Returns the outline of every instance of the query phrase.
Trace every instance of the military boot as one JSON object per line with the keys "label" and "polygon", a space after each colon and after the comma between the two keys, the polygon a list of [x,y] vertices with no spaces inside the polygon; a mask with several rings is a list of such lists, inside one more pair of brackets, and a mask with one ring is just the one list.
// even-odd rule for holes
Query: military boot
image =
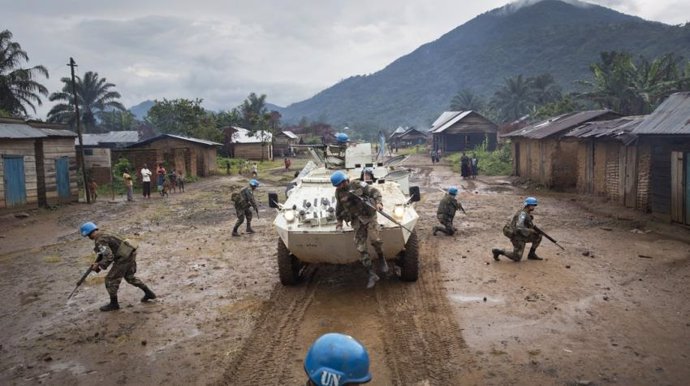
{"label": "military boot", "polygon": [[495,261],[500,261],[499,256],[503,254],[503,255],[505,254],[503,250],[495,248],[493,248],[492,251],[493,257]]}
{"label": "military boot", "polygon": [[536,250],[530,249],[530,250],[527,257],[528,260],[543,260],[543,258],[542,258],[537,255],[536,254]]}
{"label": "military boot", "polygon": [[142,297],[141,302],[147,302],[150,300],[156,299],[157,297],[146,285],[142,285],[140,288],[144,291],[144,297]]}
{"label": "military boot", "polygon": [[246,229],[246,233],[253,234],[251,233],[255,233],[253,229],[251,227],[251,222],[249,221],[247,221]]}
{"label": "military boot", "polygon": [[117,296],[110,296],[110,303],[100,307],[100,311],[107,312],[116,310],[120,309],[118,301]]}
{"label": "military boot", "polygon": [[370,289],[374,287],[376,283],[380,279],[378,275],[375,273],[373,269],[369,268],[368,271],[368,278],[367,289]]}
{"label": "military boot", "polygon": [[387,264],[387,262],[383,254],[379,254],[379,267],[382,273],[386,274],[389,272],[389,268]]}
{"label": "military boot", "polygon": [[232,236],[237,237],[241,236],[240,235],[237,230],[238,230],[238,226],[233,227]]}

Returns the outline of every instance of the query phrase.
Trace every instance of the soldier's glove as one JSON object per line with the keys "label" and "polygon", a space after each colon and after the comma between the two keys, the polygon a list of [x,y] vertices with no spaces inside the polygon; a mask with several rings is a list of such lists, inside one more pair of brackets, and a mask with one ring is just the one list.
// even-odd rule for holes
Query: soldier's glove
{"label": "soldier's glove", "polygon": [[377,210],[381,211],[383,210],[383,206],[382,203],[379,203],[376,205],[377,209]]}
{"label": "soldier's glove", "polygon": [[91,270],[97,273],[98,273],[102,270],[101,269],[98,263],[93,263],[91,266]]}

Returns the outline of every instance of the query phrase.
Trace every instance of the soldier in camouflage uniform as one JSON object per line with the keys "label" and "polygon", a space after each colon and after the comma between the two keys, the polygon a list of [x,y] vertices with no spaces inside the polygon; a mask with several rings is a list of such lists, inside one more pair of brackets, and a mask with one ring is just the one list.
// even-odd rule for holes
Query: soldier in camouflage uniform
{"label": "soldier in camouflage uniform", "polygon": [[533,197],[527,197],[523,203],[523,208],[510,218],[503,229],[504,235],[510,239],[513,246],[513,252],[507,252],[503,249],[493,248],[492,252],[494,260],[499,261],[499,256],[503,255],[518,263],[522,258],[526,243],[532,244],[527,257],[530,260],[544,260],[536,255],[536,250],[542,239],[542,235],[537,229],[533,222],[533,217],[532,213],[535,209],[537,205],[537,199]]}
{"label": "soldier in camouflage uniform", "polygon": [[92,222],[88,222],[81,225],[80,230],[81,235],[95,241],[94,251],[98,254],[99,258],[96,262],[92,264],[91,269],[97,272],[108,268],[112,262],[112,265],[105,279],[105,286],[110,297],[110,302],[99,309],[105,312],[120,309],[117,294],[120,284],[123,278],[130,284],[143,290],[144,296],[141,301],[146,302],[152,299],[156,299],[156,295],[139,279],[135,275],[137,269],[136,260],[136,247],[130,242],[116,235],[99,230],[97,226]]}
{"label": "soldier in camouflage uniform", "polygon": [[458,210],[462,210],[462,206],[459,201],[456,200],[456,196],[458,192],[458,187],[452,186],[448,189],[448,193],[443,198],[439,204],[437,211],[437,218],[444,227],[436,226],[433,227],[433,235],[437,235],[438,230],[450,236],[454,234],[457,230],[453,225],[453,220],[455,215]]}
{"label": "soldier in camouflage uniform", "polygon": [[380,268],[383,273],[388,273],[388,267],[383,253],[376,211],[362,202],[362,199],[367,200],[380,211],[383,207],[381,193],[371,185],[360,181],[350,182],[346,174],[340,170],[331,175],[331,181],[335,188],[337,229],[342,229],[343,221],[350,222],[355,234],[354,236],[356,247],[360,254],[360,260],[369,273],[367,288],[372,288],[379,279],[373,268],[373,264],[367,250],[367,239],[369,239],[380,260]]}
{"label": "soldier in camouflage uniform", "polygon": [[242,189],[237,197],[234,201],[236,211],[237,219],[236,223],[233,229],[232,236],[241,236],[238,232],[238,228],[244,221],[246,216],[247,223],[246,228],[246,233],[255,233],[251,227],[252,214],[251,207],[255,210],[258,216],[258,209],[257,204],[254,198],[253,191],[259,186],[259,182],[253,178],[249,183],[249,186]]}

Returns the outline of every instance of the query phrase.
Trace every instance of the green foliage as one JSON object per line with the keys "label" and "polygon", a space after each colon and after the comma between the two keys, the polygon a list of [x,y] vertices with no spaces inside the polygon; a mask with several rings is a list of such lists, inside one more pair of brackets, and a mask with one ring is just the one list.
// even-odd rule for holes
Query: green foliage
{"label": "green foliage", "polygon": [[156,100],[146,116],[145,121],[153,126],[158,133],[172,134],[221,142],[222,140],[222,134],[217,128],[216,121],[214,115],[207,113],[205,109],[201,106],[202,100],[198,98],[194,100],[184,99],[167,100],[163,99],[162,101]]}
{"label": "green foliage", "polygon": [[99,125],[103,131],[107,132],[112,131],[120,131],[135,130],[137,122],[135,116],[129,111],[120,111],[117,110],[113,111],[104,111],[99,114],[100,123]]}
{"label": "green foliage", "polygon": [[112,169],[113,177],[112,175],[113,186],[114,190],[120,194],[125,193],[126,189],[123,178],[123,174],[125,170],[129,170],[130,175],[134,178],[135,171],[127,158],[121,158],[113,165]]}
{"label": "green foliage", "polygon": [[[466,155],[471,156],[473,154],[477,156],[479,173],[480,174],[492,176],[510,175],[512,172],[512,153],[510,143],[501,144],[495,151],[488,151],[488,141],[485,140],[482,144],[476,146],[473,150],[466,152]],[[455,153],[443,158],[450,162],[454,171],[460,172],[460,161],[461,153]]]}
{"label": "green foliage", "polygon": [[21,63],[30,61],[27,53],[21,49],[21,44],[11,41],[13,34],[8,30],[0,31],[0,111],[4,111],[8,116],[27,116],[27,105],[35,114],[37,105],[41,106],[42,102],[40,95],[48,96],[48,89],[35,80],[38,74],[48,78],[48,72],[46,68],[40,65],[29,68],[21,68]]}
{"label": "green foliage", "polygon": [[634,115],[647,114],[654,110],[661,102],[673,92],[690,90],[690,74],[687,70],[690,66],[690,62],[685,62],[680,58],[671,53],[658,57],[651,61],[642,56],[636,60],[627,52],[601,52],[600,61],[590,66],[594,80],[590,81],[583,80],[579,82],[588,89],[581,97],[597,103],[600,108],[607,108],[625,115]]}
{"label": "green foliage", "polygon": [[[126,110],[118,100],[122,95],[112,89],[116,86],[111,83],[107,83],[106,78],[100,78],[97,72],[87,71],[83,78],[75,76],[76,92],[80,115],[80,119],[86,133],[104,132],[98,125],[97,117],[105,111],[111,109],[122,111]],[[70,77],[64,77],[60,79],[63,84],[62,90],[51,94],[48,100],[61,102],[53,106],[48,114],[48,121],[69,124],[76,128],[72,81]]]}

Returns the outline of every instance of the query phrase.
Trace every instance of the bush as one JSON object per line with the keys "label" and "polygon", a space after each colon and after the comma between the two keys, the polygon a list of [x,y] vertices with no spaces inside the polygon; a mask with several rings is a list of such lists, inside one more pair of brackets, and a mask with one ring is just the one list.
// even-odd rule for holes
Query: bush
{"label": "bush", "polygon": [[[511,147],[509,142],[501,145],[494,151],[487,150],[489,141],[485,140],[482,144],[476,146],[473,150],[465,152],[467,156],[471,157],[474,152],[478,160],[478,164],[479,174],[492,176],[499,175],[510,175],[512,172],[512,156]],[[461,153],[457,153],[444,158],[450,161],[454,171],[460,172],[460,161]]]}

